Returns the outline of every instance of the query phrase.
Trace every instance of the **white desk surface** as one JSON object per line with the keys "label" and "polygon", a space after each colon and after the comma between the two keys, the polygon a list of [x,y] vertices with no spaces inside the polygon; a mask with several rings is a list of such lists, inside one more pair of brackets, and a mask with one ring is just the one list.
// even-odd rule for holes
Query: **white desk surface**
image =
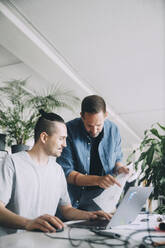
{"label": "white desk surface", "polygon": [[[73,247],[69,240],[53,239],[46,236],[45,234],[37,232],[28,232],[24,232],[15,234],[8,235],[0,238],[0,248],[29,248],[68,248]],[[102,239],[102,237],[97,236],[87,230],[81,229],[72,229],[71,232],[71,237],[77,239],[82,239],[82,240],[90,238],[95,240],[98,239]],[[68,238],[68,228],[66,228],[63,232],[50,234],[49,235],[55,238],[58,237],[64,237]],[[87,242],[83,242],[78,246],[82,248],[87,248],[88,246]],[[77,244],[81,241],[73,241],[74,244]],[[100,245],[98,245],[94,244],[94,247],[100,247]]]}
{"label": "white desk surface", "polygon": [[[106,238],[106,242],[108,242],[108,244],[115,244],[117,245],[112,247],[119,247],[117,244],[121,244],[120,241],[113,239],[108,238],[99,236],[93,233],[88,230],[75,228],[70,230],[71,229],[67,227],[66,226],[64,231],[59,233],[55,233],[47,234],[54,238],[47,237],[44,233],[40,232],[32,232],[24,231],[19,233],[7,235],[0,238],[0,248],[68,248],[73,247],[70,241],[66,239],[67,240],[61,239],[56,239],[59,238],[68,238],[69,236],[69,229],[70,231],[70,236],[71,238],[84,240],[91,239],[95,241],[98,240],[102,240]],[[122,235],[124,235],[120,237],[124,239],[130,234],[136,230],[132,230],[122,227],[124,228],[116,228],[109,230],[109,231],[118,233]],[[139,232],[139,233],[133,236],[130,245],[126,247],[130,247],[129,248],[137,247],[135,244],[141,240],[144,236],[149,234],[147,232],[143,233]],[[89,244],[83,241],[78,247],[82,248],[99,247],[109,247],[104,244],[92,244],[92,246]],[[159,241],[164,241],[165,243],[165,232],[153,232],[152,235],[158,235],[163,237],[164,238],[160,238]],[[78,241],[73,241],[74,244],[78,244],[80,242]],[[141,228],[145,227],[142,223]],[[125,247],[123,246],[125,245],[121,246],[120,247]],[[150,247],[149,245],[146,247]]]}

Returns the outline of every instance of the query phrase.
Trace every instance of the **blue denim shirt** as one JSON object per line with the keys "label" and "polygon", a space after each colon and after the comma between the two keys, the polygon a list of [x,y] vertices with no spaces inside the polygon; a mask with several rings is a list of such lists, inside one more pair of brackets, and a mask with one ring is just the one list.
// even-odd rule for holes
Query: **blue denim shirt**
{"label": "blue denim shirt", "polygon": [[[90,138],[88,134],[85,129],[83,122],[81,118],[77,118],[68,122],[67,125],[68,134],[67,141],[67,147],[63,149],[61,157],[57,158],[57,162],[62,166],[66,177],[73,171],[77,171],[83,174],[89,174],[90,166],[90,151],[91,147]],[[112,122],[107,119],[104,122],[103,133],[103,137],[99,144],[98,150],[101,162],[105,172],[105,174],[112,174],[116,162],[121,161],[122,157],[121,146],[121,139],[119,131],[116,125]],[[79,200],[83,193],[85,187],[82,187],[71,184],[68,184],[68,189],[72,204],[74,207],[78,207]]]}

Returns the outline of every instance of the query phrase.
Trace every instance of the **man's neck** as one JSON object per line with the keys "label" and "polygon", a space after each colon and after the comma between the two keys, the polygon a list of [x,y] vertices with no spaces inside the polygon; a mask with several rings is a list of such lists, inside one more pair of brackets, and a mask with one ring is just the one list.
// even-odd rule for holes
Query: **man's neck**
{"label": "man's neck", "polygon": [[30,156],[33,161],[40,165],[46,165],[48,163],[49,157],[42,149],[35,144],[32,148],[32,149],[28,151],[29,156]]}

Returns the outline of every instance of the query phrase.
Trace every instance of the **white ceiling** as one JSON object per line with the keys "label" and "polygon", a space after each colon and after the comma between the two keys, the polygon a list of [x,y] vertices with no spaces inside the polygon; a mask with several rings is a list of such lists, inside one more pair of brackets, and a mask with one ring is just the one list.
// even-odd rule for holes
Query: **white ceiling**
{"label": "white ceiling", "polygon": [[10,65],[19,63],[20,61],[20,60],[7,50],[3,47],[0,45],[0,68],[2,68]]}
{"label": "white ceiling", "polygon": [[165,125],[165,76],[164,72],[165,64],[165,0],[159,0],[78,0],[12,0],[8,1],[4,0],[0,0],[0,45],[0,79],[4,78],[4,67],[13,64],[17,70],[27,66],[27,71],[31,70],[31,75],[35,76],[37,87],[41,81],[47,83],[61,81],[65,86],[75,90],[76,94],[81,98],[89,94],[94,93],[102,95],[106,100],[110,114],[110,118],[118,124],[121,131],[124,143],[127,147],[138,142],[146,128],[150,128],[152,123],[159,122]]}

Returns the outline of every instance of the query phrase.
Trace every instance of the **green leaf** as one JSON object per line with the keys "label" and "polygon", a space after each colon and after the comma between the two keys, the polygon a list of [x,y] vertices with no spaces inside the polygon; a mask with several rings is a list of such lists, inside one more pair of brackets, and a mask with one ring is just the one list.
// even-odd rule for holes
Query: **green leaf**
{"label": "green leaf", "polygon": [[151,145],[151,146],[148,150],[146,154],[147,156],[147,164],[150,165],[151,165],[153,159],[154,151],[154,145]]}
{"label": "green leaf", "polygon": [[143,161],[141,166],[141,170],[142,172],[146,169],[147,163],[147,157],[145,157]]}
{"label": "green leaf", "polygon": [[144,159],[146,157],[147,153],[146,152],[142,152],[137,162],[138,163]]}
{"label": "green leaf", "polygon": [[128,165],[131,161],[132,162],[133,155],[134,155],[136,151],[134,149],[133,151],[128,157],[126,162],[127,162]]}
{"label": "green leaf", "polygon": [[154,135],[159,138],[161,138],[161,135],[158,133],[157,129],[154,128],[149,131]]}
{"label": "green leaf", "polygon": [[161,129],[165,131],[165,126],[160,125],[160,123],[157,123],[157,124]]}

